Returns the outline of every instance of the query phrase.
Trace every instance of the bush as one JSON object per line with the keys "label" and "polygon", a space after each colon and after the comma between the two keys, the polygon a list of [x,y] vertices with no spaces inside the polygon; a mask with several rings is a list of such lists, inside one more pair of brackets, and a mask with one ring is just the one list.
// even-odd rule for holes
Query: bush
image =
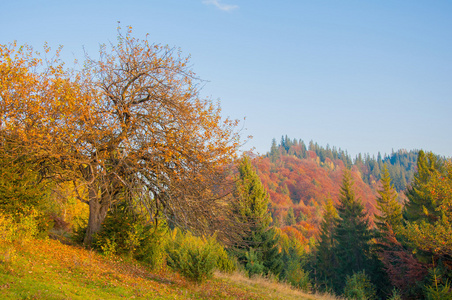
{"label": "bush", "polygon": [[140,224],[139,215],[130,210],[125,203],[120,203],[109,211],[105,219],[101,230],[94,238],[94,247],[100,250],[107,255],[117,254],[131,256],[139,245],[140,239],[140,234],[142,231],[142,227]]}
{"label": "bush", "polygon": [[[37,170],[38,165],[28,155],[23,155],[14,160],[10,158],[9,154],[14,151],[22,151],[18,149],[10,150],[4,142],[1,146],[0,157],[0,212],[11,217],[10,221],[14,223],[17,230],[17,234],[21,235],[26,239],[29,237],[45,237],[53,225],[49,216],[45,213],[43,208],[48,198],[50,187],[42,178],[40,174]],[[24,233],[24,230],[33,230],[30,232]]]}
{"label": "bush", "polygon": [[398,290],[394,288],[392,291],[392,294],[390,298],[387,299],[389,300],[402,300],[402,298]]}
{"label": "bush", "polygon": [[7,145],[2,144],[0,155],[0,168],[1,172],[0,181],[0,208],[3,212],[27,214],[32,209],[40,208],[45,202],[47,198],[47,194],[49,187],[46,182],[42,180],[41,176],[37,170],[37,164],[32,162],[32,158],[24,155],[13,161],[8,155],[14,151],[22,151],[17,149],[13,150],[9,149]]}
{"label": "bush", "polygon": [[166,222],[161,221],[156,224],[146,224],[146,218],[129,208],[125,203],[121,203],[112,209],[107,215],[102,226],[102,230],[95,236],[94,246],[106,255],[125,255],[147,263],[153,268],[157,268],[163,265],[166,256],[165,249],[168,237]]}
{"label": "bush", "polygon": [[301,266],[296,264],[297,263],[294,263],[290,264],[286,274],[286,281],[293,286],[298,288],[306,292],[310,292],[312,288],[312,286],[309,275],[309,272],[305,272]]}
{"label": "bush", "polygon": [[28,214],[17,213],[13,216],[0,211],[0,264],[10,265],[13,264],[16,258],[16,250],[15,246],[18,242],[23,245],[29,242],[34,238],[40,234],[38,221],[37,220],[40,213],[35,210],[30,210]]}
{"label": "bush", "polygon": [[40,232],[39,228],[39,223],[38,221],[41,215],[38,211],[31,209],[28,214],[18,213],[14,215],[8,215],[0,211],[0,241],[4,243],[11,243],[16,242],[25,243],[38,236]]}
{"label": "bush", "polygon": [[215,236],[208,238],[193,236],[190,232],[184,233],[174,228],[171,238],[167,247],[167,262],[170,267],[187,278],[194,281],[199,282],[212,277],[213,271],[217,268],[222,269],[226,271],[230,271],[234,269],[234,264],[228,257],[222,246],[216,241]]}
{"label": "bush", "polygon": [[231,273],[237,269],[237,265],[238,263],[235,258],[231,258],[227,251],[219,244],[217,244],[217,248],[215,251],[217,255],[217,262],[216,262],[218,270],[227,273]]}
{"label": "bush", "polygon": [[432,281],[431,285],[425,287],[425,295],[427,300],[452,300],[452,290],[448,280],[444,280],[442,275],[441,268],[436,267],[429,270],[429,274]]}
{"label": "bush", "polygon": [[142,227],[143,229],[140,233],[140,244],[135,251],[134,256],[136,259],[142,261],[146,263],[154,269],[157,269],[163,266],[166,261],[166,252],[165,250],[168,243],[168,231],[167,222],[161,221],[156,224],[146,226]]}
{"label": "bush", "polygon": [[265,268],[263,262],[259,260],[259,258],[257,254],[252,247],[245,253],[246,261],[245,269],[247,272],[249,277],[251,277],[255,275],[262,274]]}
{"label": "bush", "polygon": [[351,276],[347,276],[346,281],[346,285],[344,289],[344,296],[348,299],[367,300],[376,299],[376,290],[374,286],[370,281],[368,276],[366,275],[364,270],[360,272],[355,273]]}

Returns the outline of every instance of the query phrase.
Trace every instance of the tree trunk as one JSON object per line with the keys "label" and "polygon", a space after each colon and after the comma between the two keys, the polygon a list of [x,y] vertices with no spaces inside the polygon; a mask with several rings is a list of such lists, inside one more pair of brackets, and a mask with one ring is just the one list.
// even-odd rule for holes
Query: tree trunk
{"label": "tree trunk", "polygon": [[109,208],[109,201],[101,201],[106,200],[98,196],[94,187],[89,187],[89,216],[88,225],[83,242],[85,246],[91,246],[93,239],[94,234],[98,233],[105,218]]}

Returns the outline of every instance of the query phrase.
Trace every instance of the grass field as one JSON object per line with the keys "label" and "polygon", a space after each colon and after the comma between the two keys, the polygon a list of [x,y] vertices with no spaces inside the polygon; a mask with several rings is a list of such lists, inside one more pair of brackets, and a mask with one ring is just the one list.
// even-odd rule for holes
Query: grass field
{"label": "grass field", "polygon": [[335,299],[328,296],[312,295],[291,288],[287,285],[274,282],[262,278],[250,279],[239,273],[228,274],[216,273],[213,279],[200,284],[196,284],[167,269],[153,271],[135,261],[117,257],[106,257],[95,252],[78,247],[63,244],[57,240],[45,239],[43,240],[32,240],[23,244],[18,243],[0,246],[0,291],[1,299],[175,299]]}

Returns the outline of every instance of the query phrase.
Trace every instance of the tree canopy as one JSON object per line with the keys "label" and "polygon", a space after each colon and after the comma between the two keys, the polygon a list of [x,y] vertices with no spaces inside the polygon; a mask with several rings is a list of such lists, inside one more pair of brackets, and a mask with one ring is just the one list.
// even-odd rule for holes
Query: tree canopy
{"label": "tree canopy", "polygon": [[[93,234],[99,231],[102,222],[112,204],[123,200],[146,211],[152,220],[162,216],[183,227],[200,231],[215,230],[223,233],[226,229],[219,220],[225,206],[221,197],[226,193],[221,184],[226,178],[224,169],[235,157],[240,143],[236,120],[222,119],[219,106],[211,101],[199,97],[199,80],[190,68],[188,58],[183,58],[176,49],[154,44],[133,37],[130,27],[124,35],[118,28],[118,44],[101,47],[99,59],[87,58],[84,69],[77,71],[65,69],[57,51],[52,59],[44,59],[27,45],[19,47],[15,44],[0,46],[0,139],[12,147],[25,147],[39,165],[42,174],[57,181],[71,181],[75,183],[80,200],[89,204],[90,215],[84,243],[90,244]],[[45,58],[52,55],[50,48],[45,47]]]}

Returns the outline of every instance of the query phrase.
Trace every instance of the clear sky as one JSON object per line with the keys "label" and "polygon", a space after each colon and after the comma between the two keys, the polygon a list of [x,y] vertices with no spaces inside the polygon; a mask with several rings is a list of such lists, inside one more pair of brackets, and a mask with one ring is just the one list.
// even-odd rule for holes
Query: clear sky
{"label": "clear sky", "polygon": [[117,21],[123,26],[132,25],[134,37],[143,38],[149,32],[149,41],[181,48],[184,55],[190,55],[194,71],[203,79],[208,81],[202,91],[203,96],[220,100],[224,115],[240,119],[246,118],[244,135],[254,136],[245,149],[253,147],[261,154],[269,151],[272,139],[287,135],[291,138],[303,139],[307,144],[311,139],[323,146],[329,145],[346,150],[354,157],[357,153],[383,154],[400,149],[422,149],[452,157],[452,1],[381,0],[377,1],[297,0],[276,1],[258,0],[92,0],[88,1],[0,0],[0,43],[4,44],[16,40],[40,48],[46,41],[52,46],[64,45],[64,58],[70,62],[74,57],[83,60],[83,48],[94,57],[101,43],[115,42]]}

